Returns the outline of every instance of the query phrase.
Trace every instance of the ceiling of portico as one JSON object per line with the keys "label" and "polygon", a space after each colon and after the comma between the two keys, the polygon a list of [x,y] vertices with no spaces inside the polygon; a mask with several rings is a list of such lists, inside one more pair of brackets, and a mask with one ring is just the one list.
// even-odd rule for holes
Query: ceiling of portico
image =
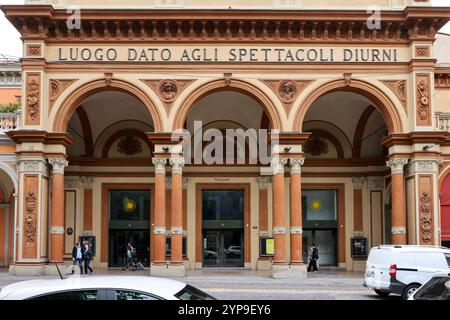
{"label": "ceiling of portico", "polygon": [[191,110],[187,118],[187,129],[192,133],[194,129],[194,121],[202,121],[202,125],[212,129],[216,126],[217,129],[225,128],[224,127],[228,121],[236,124],[229,128],[238,127],[260,129],[264,110],[258,102],[252,98],[241,93],[230,91],[222,91],[210,94],[198,101]]}
{"label": "ceiling of portico", "polygon": [[[145,105],[135,97],[125,93],[113,91],[107,91],[94,94],[86,99],[80,104],[87,115],[87,119],[81,118],[77,111],[74,113],[69,123],[69,133],[75,138],[75,142],[68,150],[69,155],[76,156],[85,154],[85,144],[91,137],[85,137],[85,133],[82,127],[90,126],[92,133],[92,144],[95,145],[103,133],[111,131],[109,129],[120,123],[126,123],[129,129],[136,129],[143,132],[152,131],[153,125],[153,121],[149,112]],[[85,123],[86,119],[90,124]],[[120,129],[126,129],[121,126]],[[142,130],[144,126],[146,130]]]}
{"label": "ceiling of portico", "polygon": [[[372,101],[361,95],[349,92],[332,92],[321,97],[311,105],[305,116],[304,125],[304,131],[315,129],[323,129],[324,125],[318,125],[311,127],[313,123],[322,123],[326,126],[335,127],[341,133],[337,135],[330,130],[326,130],[338,139],[343,147],[346,157],[349,157],[345,146],[346,144],[343,139],[338,136],[343,133],[346,138],[345,140],[349,142],[352,148],[355,146],[355,134],[359,123],[365,110],[373,105]],[[386,125],[380,112],[375,109],[370,115],[366,121],[362,134],[359,138],[361,142],[361,158],[370,158],[383,156],[384,149],[379,142],[386,133]]]}

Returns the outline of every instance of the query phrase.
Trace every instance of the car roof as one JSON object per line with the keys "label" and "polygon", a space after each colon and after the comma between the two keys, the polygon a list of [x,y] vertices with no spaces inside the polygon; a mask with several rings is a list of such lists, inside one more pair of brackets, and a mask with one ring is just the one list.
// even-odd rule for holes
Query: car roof
{"label": "car roof", "polygon": [[19,282],[9,285],[3,288],[0,293],[0,299],[10,296],[12,298],[24,299],[42,294],[70,290],[107,288],[114,289],[127,289],[151,293],[165,299],[174,299],[174,295],[187,285],[182,282],[164,278],[141,276],[119,276],[71,276],[65,279],[32,280]]}
{"label": "car roof", "polygon": [[439,246],[425,245],[382,245],[372,248],[373,249],[386,249],[398,251],[412,251],[416,252],[418,251],[425,252],[439,252],[450,253],[450,248],[443,247]]}

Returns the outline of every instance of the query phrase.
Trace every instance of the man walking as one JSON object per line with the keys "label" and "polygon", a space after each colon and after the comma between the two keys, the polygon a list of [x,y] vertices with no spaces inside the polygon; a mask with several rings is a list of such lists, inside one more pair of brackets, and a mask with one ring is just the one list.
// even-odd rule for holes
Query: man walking
{"label": "man walking", "polygon": [[310,248],[310,256],[308,268],[307,272],[311,272],[311,268],[313,272],[318,272],[317,263],[318,258],[319,258],[318,254],[318,250],[314,243],[312,244]]}
{"label": "man walking", "polygon": [[72,251],[73,266],[72,269],[72,276],[75,272],[75,268],[78,262],[80,269],[80,274],[83,274],[83,255],[81,246],[79,242],[77,242],[74,247]]}

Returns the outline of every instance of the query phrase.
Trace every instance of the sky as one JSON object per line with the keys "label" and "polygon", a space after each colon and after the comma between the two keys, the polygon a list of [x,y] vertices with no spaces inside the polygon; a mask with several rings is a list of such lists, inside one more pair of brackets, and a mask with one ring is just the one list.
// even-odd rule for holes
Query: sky
{"label": "sky", "polygon": [[[20,39],[20,35],[10,23],[5,19],[3,12],[0,11],[0,33],[1,37],[0,46],[0,55],[5,55],[13,57],[20,57],[22,54],[22,43]],[[450,0],[433,0],[433,6],[450,6]],[[23,4],[25,0],[0,0],[0,5],[9,4]],[[439,31],[450,34],[450,23]]]}

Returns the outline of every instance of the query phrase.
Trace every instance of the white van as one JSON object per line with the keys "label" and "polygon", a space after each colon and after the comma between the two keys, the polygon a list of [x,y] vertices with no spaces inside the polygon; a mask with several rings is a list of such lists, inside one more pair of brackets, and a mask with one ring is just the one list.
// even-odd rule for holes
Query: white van
{"label": "white van", "polygon": [[364,283],[365,287],[373,289],[379,296],[387,296],[391,293],[401,295],[403,299],[407,299],[412,294],[422,285],[429,281],[435,273],[439,272],[441,273],[450,271],[450,249],[445,247],[429,246],[405,245],[382,245],[371,249],[366,265],[366,269]]}

